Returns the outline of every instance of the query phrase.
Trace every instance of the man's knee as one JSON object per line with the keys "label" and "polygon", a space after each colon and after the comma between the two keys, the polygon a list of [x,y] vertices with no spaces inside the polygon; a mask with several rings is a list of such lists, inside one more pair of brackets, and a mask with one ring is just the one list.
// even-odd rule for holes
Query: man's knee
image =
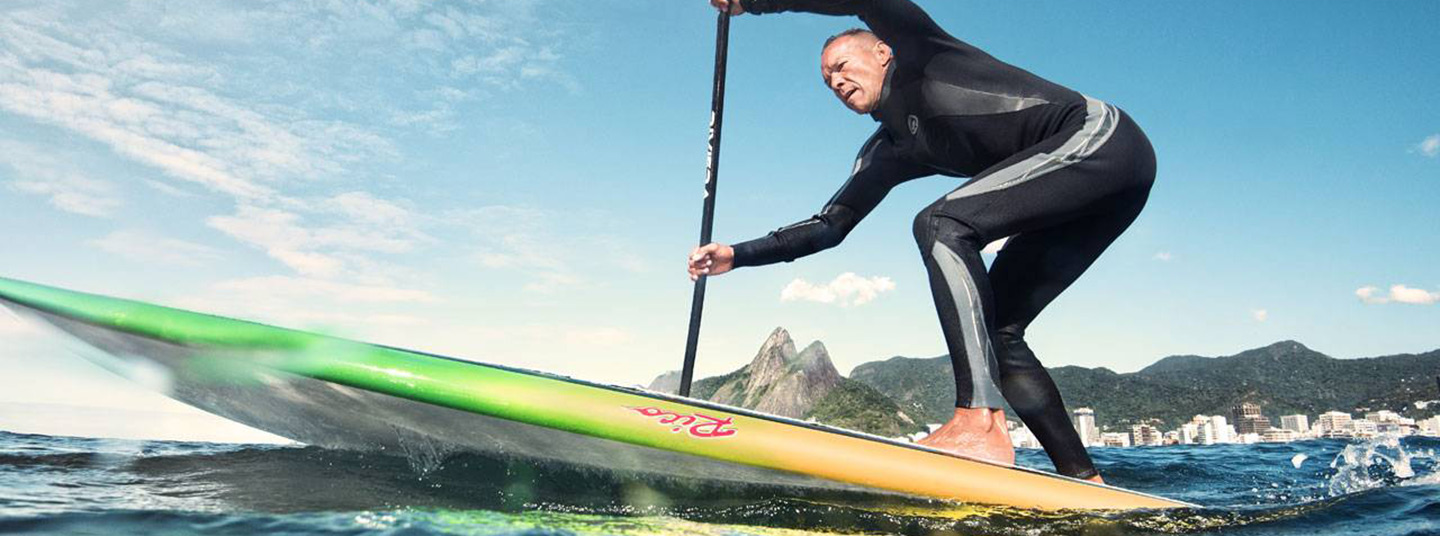
{"label": "man's knee", "polygon": [[1038,361],[1024,339],[1025,328],[1017,326],[1003,326],[992,332],[991,338],[1000,372],[1003,377],[1016,373],[1022,373],[1044,367]]}
{"label": "man's knee", "polygon": [[942,211],[943,202],[937,202],[928,206],[916,215],[912,224],[912,231],[916,241],[922,251],[928,252],[935,242],[942,242],[951,247],[970,247],[977,250],[985,244],[976,230],[959,219]]}
{"label": "man's knee", "polygon": [[1025,328],[1017,326],[1002,326],[995,331],[994,336],[995,342],[999,345],[1008,348],[1015,346],[1022,346],[1025,344],[1024,337]]}

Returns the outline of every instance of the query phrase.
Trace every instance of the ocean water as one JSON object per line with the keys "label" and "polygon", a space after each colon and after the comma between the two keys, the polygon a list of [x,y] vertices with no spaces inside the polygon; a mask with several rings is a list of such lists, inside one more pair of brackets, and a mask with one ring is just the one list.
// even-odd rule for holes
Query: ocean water
{"label": "ocean water", "polygon": [[[728,486],[699,482],[646,481],[592,470],[500,461],[462,454],[439,459],[414,459],[300,446],[88,439],[0,432],[0,534],[342,534],[615,535],[662,534],[730,536],[751,534],[1058,535],[1188,534],[1399,535],[1440,534],[1440,439],[1319,440],[1280,444],[1095,449],[1096,460],[1110,483],[1204,505],[1196,509],[1119,513],[1046,513],[861,496],[809,495],[789,490]],[[1039,451],[1021,451],[1021,464],[1045,469],[1049,463]]]}

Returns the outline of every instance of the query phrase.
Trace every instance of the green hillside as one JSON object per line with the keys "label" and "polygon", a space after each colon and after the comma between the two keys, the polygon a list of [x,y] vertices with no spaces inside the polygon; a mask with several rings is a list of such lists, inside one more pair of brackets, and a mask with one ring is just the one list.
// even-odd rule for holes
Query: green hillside
{"label": "green hillside", "polygon": [[[1424,404],[1430,400],[1440,400],[1435,378],[1440,372],[1440,351],[1359,359],[1334,359],[1293,341],[1285,341],[1225,357],[1175,356],[1165,358],[1138,372],[1121,374],[1104,368],[1060,367],[1049,369],[1069,408],[1089,407],[1095,410],[1100,425],[1122,425],[1152,418],[1161,420],[1167,427],[1177,426],[1197,414],[1228,415],[1232,406],[1242,401],[1260,402],[1266,415],[1277,421],[1279,415],[1298,413],[1312,416],[1331,410],[1354,412],[1387,409],[1415,418],[1429,417],[1440,410],[1440,404]],[[924,416],[927,422],[943,422],[953,406],[953,382],[949,357],[921,359],[898,357],[857,366],[851,376],[897,401],[901,407]]]}

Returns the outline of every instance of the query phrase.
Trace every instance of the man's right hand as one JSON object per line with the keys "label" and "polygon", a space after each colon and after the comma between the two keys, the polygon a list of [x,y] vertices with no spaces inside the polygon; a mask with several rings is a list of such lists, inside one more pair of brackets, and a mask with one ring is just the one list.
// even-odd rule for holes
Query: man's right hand
{"label": "man's right hand", "polygon": [[725,10],[728,8],[731,15],[739,15],[745,12],[740,0],[710,0],[711,5],[721,11]]}
{"label": "man's right hand", "polygon": [[711,243],[703,246],[696,247],[688,259],[688,271],[692,281],[697,281],[701,275],[715,276],[725,273],[733,269],[734,265],[734,249],[727,245],[716,243]]}

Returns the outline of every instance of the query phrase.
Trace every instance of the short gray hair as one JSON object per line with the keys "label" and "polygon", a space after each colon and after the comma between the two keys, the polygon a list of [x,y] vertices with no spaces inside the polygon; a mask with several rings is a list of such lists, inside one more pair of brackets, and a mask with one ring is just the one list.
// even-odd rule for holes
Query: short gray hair
{"label": "short gray hair", "polygon": [[822,51],[826,49],[835,41],[842,38],[859,35],[868,35],[875,38],[874,33],[867,29],[857,27],[848,29],[827,38],[822,47]]}

